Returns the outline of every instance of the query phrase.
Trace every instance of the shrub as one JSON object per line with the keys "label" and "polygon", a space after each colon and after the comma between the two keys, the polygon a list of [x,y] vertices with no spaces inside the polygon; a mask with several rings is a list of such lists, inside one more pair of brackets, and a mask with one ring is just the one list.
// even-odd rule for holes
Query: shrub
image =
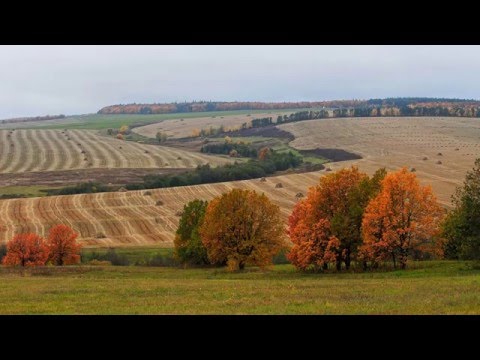
{"label": "shrub", "polygon": [[97,266],[110,266],[113,264],[110,261],[102,260],[93,259],[88,262],[88,265]]}

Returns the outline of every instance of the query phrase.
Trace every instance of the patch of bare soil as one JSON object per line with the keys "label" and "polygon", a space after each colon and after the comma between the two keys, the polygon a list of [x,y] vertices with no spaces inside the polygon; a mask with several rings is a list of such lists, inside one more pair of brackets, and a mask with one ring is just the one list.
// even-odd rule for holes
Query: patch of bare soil
{"label": "patch of bare soil", "polygon": [[18,174],[0,174],[0,187],[5,186],[27,186],[36,185],[59,186],[67,186],[89,181],[115,185],[122,185],[140,182],[144,176],[149,175],[172,174],[181,173],[187,170],[175,168],[169,169],[131,168],[118,169],[92,169],[70,170],[59,171],[37,172],[30,172]]}

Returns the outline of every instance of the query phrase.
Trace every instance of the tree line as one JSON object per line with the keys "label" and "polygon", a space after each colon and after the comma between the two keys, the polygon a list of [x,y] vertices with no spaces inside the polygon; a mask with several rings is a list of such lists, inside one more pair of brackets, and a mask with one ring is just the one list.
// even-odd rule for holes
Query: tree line
{"label": "tree line", "polygon": [[354,167],[329,174],[321,178],[318,185],[310,189],[306,197],[298,201],[288,219],[287,232],[292,244],[285,242],[279,208],[264,195],[251,190],[235,189],[208,202],[197,199],[185,205],[175,239],[175,254],[178,260],[186,264],[227,266],[231,270],[239,270],[248,265],[266,266],[272,263],[272,257],[282,249],[288,249],[287,259],[298,269],[303,271],[348,270],[353,265],[364,270],[376,269],[385,261],[393,263],[394,268],[405,269],[410,258],[425,259],[439,257],[480,260],[480,158],[455,197],[456,208],[448,214],[438,203],[430,186],[421,186],[415,174],[404,168],[391,174],[380,168],[371,178]]}

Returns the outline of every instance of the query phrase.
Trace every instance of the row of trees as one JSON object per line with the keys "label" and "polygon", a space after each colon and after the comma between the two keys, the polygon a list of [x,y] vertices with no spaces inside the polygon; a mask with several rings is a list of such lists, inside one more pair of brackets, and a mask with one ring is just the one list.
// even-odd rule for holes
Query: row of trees
{"label": "row of trees", "polygon": [[34,233],[24,233],[15,235],[13,239],[7,243],[7,251],[2,261],[3,265],[27,267],[44,265],[48,263],[58,266],[74,264],[80,262],[80,255],[81,245],[76,242],[77,234],[69,227],[65,225],[55,225],[50,230],[47,239],[45,239],[39,235]]}
{"label": "row of trees", "polygon": [[[316,271],[328,269],[331,264],[338,270],[350,268],[353,262],[366,268],[376,268],[383,261],[392,261],[395,267],[406,268],[409,256],[427,254],[434,257],[442,254],[444,244],[440,232],[440,228],[445,212],[439,205],[430,187],[420,186],[415,174],[404,168],[396,172],[387,174],[385,169],[380,169],[371,177],[354,167],[323,176],[318,185],[310,189],[307,196],[296,204],[288,220],[287,232],[293,245],[289,249],[287,256],[291,263],[299,269]],[[252,191],[235,189],[209,202],[196,200],[185,206],[175,240],[176,257],[184,263],[226,265],[232,270],[241,269],[247,264],[263,266],[271,263],[272,256],[287,245],[278,207],[272,204],[264,194],[260,195]]]}

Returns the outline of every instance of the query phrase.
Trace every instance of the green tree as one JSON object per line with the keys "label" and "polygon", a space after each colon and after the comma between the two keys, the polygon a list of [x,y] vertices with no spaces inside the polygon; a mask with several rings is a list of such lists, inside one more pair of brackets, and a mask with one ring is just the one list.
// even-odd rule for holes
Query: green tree
{"label": "green tree", "polygon": [[475,161],[475,165],[473,169],[467,173],[463,186],[458,188],[452,199],[455,206],[454,210],[449,213],[444,222],[442,227],[443,235],[447,241],[444,249],[446,257],[450,258],[471,259],[480,260],[480,158]]}
{"label": "green tree", "polygon": [[184,206],[183,213],[176,234],[174,241],[175,251],[175,257],[181,262],[185,264],[203,265],[209,263],[206,250],[201,240],[199,233],[199,227],[202,225],[208,203],[209,202],[196,199],[190,202]]}

